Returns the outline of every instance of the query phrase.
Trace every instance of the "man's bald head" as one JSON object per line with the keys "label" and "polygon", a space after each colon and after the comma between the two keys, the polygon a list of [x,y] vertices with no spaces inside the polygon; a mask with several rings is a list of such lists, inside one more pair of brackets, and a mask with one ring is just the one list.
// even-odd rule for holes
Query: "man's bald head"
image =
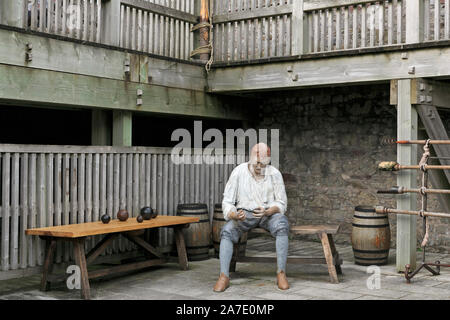
{"label": "man's bald head", "polygon": [[259,143],[255,145],[254,145],[252,149],[251,150],[250,159],[250,163],[255,164],[259,162],[260,163],[264,165],[270,164],[270,160],[271,152],[270,148],[267,144],[263,143]]}

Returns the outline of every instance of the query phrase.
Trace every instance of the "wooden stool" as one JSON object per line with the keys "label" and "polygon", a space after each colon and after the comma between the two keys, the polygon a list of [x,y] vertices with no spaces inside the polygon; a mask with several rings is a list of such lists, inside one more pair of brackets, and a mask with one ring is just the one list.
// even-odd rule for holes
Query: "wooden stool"
{"label": "wooden stool", "polygon": [[[300,235],[317,234],[321,241],[324,253],[324,258],[312,256],[288,256],[287,262],[294,264],[327,264],[331,282],[334,283],[339,283],[337,274],[342,274],[341,266],[342,262],[336,249],[333,239],[333,234],[337,234],[340,226],[338,225],[305,225],[301,226],[292,226],[289,232],[294,235]],[[236,272],[236,262],[269,262],[276,263],[276,257],[268,257],[256,256],[250,257],[239,254],[239,244],[235,244],[234,247],[233,257],[231,262],[230,271]],[[261,228],[256,228],[251,230],[252,233],[269,234],[269,232]]]}

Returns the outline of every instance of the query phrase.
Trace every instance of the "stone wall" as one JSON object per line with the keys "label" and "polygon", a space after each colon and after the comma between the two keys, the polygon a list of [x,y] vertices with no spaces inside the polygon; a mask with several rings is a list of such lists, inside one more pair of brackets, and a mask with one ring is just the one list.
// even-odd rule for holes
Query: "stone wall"
{"label": "stone wall", "polygon": [[[278,92],[263,95],[260,104],[260,121],[258,127],[270,129],[280,128],[280,169],[284,176],[288,197],[288,216],[292,225],[330,223],[341,223],[341,233],[336,237],[338,243],[351,243],[352,221],[355,205],[381,205],[396,207],[395,195],[378,195],[376,190],[389,188],[396,185],[396,173],[377,171],[378,162],[389,160],[396,160],[396,146],[383,143],[386,138],[396,138],[396,107],[389,105],[389,84],[352,87],[344,87]],[[449,219],[430,219],[431,231],[429,244],[434,250],[445,251],[450,249]],[[391,228],[391,245],[395,248],[396,222],[396,215],[389,216]],[[432,196],[429,202],[429,210],[441,210],[440,205]],[[418,243],[422,238],[422,220],[417,219]]]}

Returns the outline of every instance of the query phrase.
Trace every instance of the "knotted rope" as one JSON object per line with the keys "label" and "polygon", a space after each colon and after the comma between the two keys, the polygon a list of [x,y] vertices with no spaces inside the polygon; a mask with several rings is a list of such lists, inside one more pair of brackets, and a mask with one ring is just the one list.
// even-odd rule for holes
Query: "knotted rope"
{"label": "knotted rope", "polygon": [[[196,55],[201,54],[207,54],[211,55],[205,66],[206,72],[209,73],[212,64],[214,60],[214,49],[212,43],[213,32],[212,31],[213,27],[212,20],[212,16],[210,13],[209,18],[209,22],[201,22],[191,27],[190,31],[192,32],[201,28],[205,28],[205,27],[209,28],[209,35],[208,39],[209,41],[207,45],[202,46],[198,47],[191,52],[190,55],[191,58]],[[210,9],[211,7],[211,1],[209,7]]]}
{"label": "knotted rope", "polygon": [[430,155],[430,139],[428,139],[425,144],[423,150],[424,148],[424,152],[421,159],[419,163],[419,167],[422,172],[423,172],[422,177],[422,187],[420,188],[420,192],[422,196],[422,210],[419,211],[419,216],[424,219],[425,227],[425,232],[421,245],[421,247],[425,247],[428,242],[429,238],[429,224],[427,219],[424,215],[425,208],[425,204],[424,201],[426,201],[426,188],[427,182],[426,178],[427,172],[426,166],[428,162]]}

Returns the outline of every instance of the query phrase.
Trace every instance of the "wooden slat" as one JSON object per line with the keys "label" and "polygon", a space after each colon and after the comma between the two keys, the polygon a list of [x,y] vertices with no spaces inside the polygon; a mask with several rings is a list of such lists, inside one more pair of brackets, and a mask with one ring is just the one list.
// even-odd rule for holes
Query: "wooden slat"
{"label": "wooden slat", "polygon": [[367,44],[366,39],[366,26],[367,12],[367,8],[365,4],[364,3],[361,7],[361,47],[366,47]]}
{"label": "wooden slat", "polygon": [[78,199],[78,223],[82,223],[85,222],[85,154],[83,153],[78,156],[78,189],[77,193]]}
{"label": "wooden slat", "polygon": [[[120,183],[121,175],[120,171],[121,167],[121,157],[119,154],[115,154],[114,157],[114,168],[113,187],[113,191],[114,195],[113,200],[113,212],[111,216],[112,219],[117,217],[117,213],[120,208],[120,195],[121,185]],[[114,252],[118,252],[120,244],[119,241],[114,241],[113,244],[113,248]]]}
{"label": "wooden slat", "polygon": [[[70,223],[70,217],[71,207],[70,203],[71,189],[70,176],[71,178],[70,159],[70,155],[66,153],[63,160],[63,219],[62,224],[66,225]],[[70,244],[65,242],[64,247],[64,261],[68,261],[70,257]],[[29,193],[32,193],[31,189]],[[32,226],[29,227],[33,228]],[[31,174],[31,169],[30,172]],[[30,181],[31,183],[31,178]]]}
{"label": "wooden slat", "polygon": [[402,2],[401,0],[397,0],[397,6],[396,10],[397,14],[397,44],[403,43],[402,42]]}
{"label": "wooden slat", "polygon": [[375,45],[375,34],[376,14],[376,6],[374,5],[370,5],[369,10],[369,45],[370,47],[374,47]]}
{"label": "wooden slat", "polygon": [[430,8],[430,1],[432,0],[424,0],[424,40],[430,40],[430,13],[431,15]]}
{"label": "wooden slat", "polygon": [[[102,0],[97,0],[97,6],[96,4],[97,12],[97,26],[102,26]],[[97,27],[96,32],[96,41],[100,43],[102,39],[101,38],[101,28],[99,27]]]}
{"label": "wooden slat", "polygon": [[440,0],[434,0],[434,40],[436,41],[440,39]]}
{"label": "wooden slat", "polygon": [[378,17],[379,34],[378,41],[378,45],[381,46],[384,44],[384,1],[381,1],[377,6],[379,14]]}
{"label": "wooden slat", "polygon": [[1,249],[1,266],[3,271],[9,270],[9,217],[11,216],[10,209],[10,205],[11,179],[11,154],[5,152],[2,156],[2,220]]}
{"label": "wooden slat", "polygon": [[11,168],[11,199],[10,216],[11,214],[10,223],[10,269],[15,270],[19,267],[19,188],[20,182],[19,178],[20,160],[20,153],[14,153],[12,157]]}
{"label": "wooden slat", "polygon": [[392,2],[388,2],[388,19],[388,30],[387,28],[388,34],[388,45],[392,45],[393,43],[393,31],[394,25],[393,8],[393,4]]}
{"label": "wooden slat", "polygon": [[[28,228],[33,228],[37,227],[36,218],[37,214],[36,191],[36,187],[37,159],[36,154],[30,154],[29,177],[29,198],[30,212],[28,222]],[[36,266],[36,262],[37,242],[32,237],[28,237],[28,266],[32,267]]]}
{"label": "wooden slat", "polygon": [[[62,211],[63,213],[62,204],[63,187],[62,180],[63,175],[62,158],[62,154],[58,153],[55,158],[54,171],[54,225],[58,226],[62,224]],[[57,243],[56,254],[56,262],[59,263],[62,261],[62,248],[61,243]],[[23,155],[26,156],[27,154]]]}
{"label": "wooden slat", "polygon": [[28,240],[25,234],[25,230],[28,228],[29,210],[29,204],[28,200],[29,192],[29,154],[24,154],[21,158],[21,165],[20,169],[21,173],[20,186],[20,199],[21,207],[20,214],[21,218],[20,225],[20,251],[19,256],[20,264],[20,268],[25,269],[28,265],[27,261],[28,253]]}
{"label": "wooden slat", "polygon": [[450,0],[445,0],[444,7],[444,35],[445,39],[449,39],[450,37]]}

